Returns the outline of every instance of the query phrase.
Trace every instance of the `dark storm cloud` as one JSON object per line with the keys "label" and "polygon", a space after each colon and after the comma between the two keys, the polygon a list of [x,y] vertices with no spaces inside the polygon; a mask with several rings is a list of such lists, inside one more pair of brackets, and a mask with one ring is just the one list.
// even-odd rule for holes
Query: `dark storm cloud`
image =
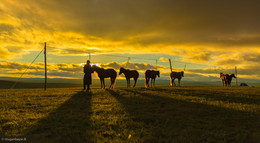
{"label": "dark storm cloud", "polygon": [[[232,66],[239,65],[246,71],[252,70],[257,72],[258,70],[249,66],[259,65],[260,49],[260,21],[259,17],[260,9],[260,2],[257,0],[244,1],[230,0],[181,0],[108,0],[61,0],[57,1],[49,0],[31,0],[17,1],[1,0],[0,5],[0,9],[1,13],[0,18],[0,59],[9,59],[20,56],[33,50],[40,49],[39,43],[46,41],[51,44],[50,47],[60,47],[50,49],[50,53],[57,55],[67,55],[72,56],[84,53],[127,53],[131,54],[142,53],[160,53],[179,56],[182,61],[189,62],[198,62],[209,63],[218,66]],[[103,66],[119,68],[121,66],[126,66],[135,69],[149,69],[156,68],[152,65],[139,64],[127,64],[111,63],[111,65],[104,64]],[[81,71],[80,67],[69,65],[66,67],[55,67],[54,63],[53,68],[60,71]],[[15,65],[16,69],[26,68],[26,65]]]}
{"label": "dark storm cloud", "polygon": [[[259,44],[257,40],[259,37],[259,29],[260,21],[257,17],[260,12],[259,1],[237,1],[233,0],[225,1],[213,0],[215,1],[201,0],[195,1],[191,0],[187,1],[167,0],[160,1],[156,0],[129,1],[123,0],[114,0],[108,1],[104,0],[86,1],[67,1],[67,0],[60,2],[61,1],[51,2],[43,2],[48,7],[45,7],[54,13],[50,17],[59,17],[63,19],[60,29],[65,30],[69,29],[89,35],[94,35],[100,37],[106,37],[112,39],[121,39],[141,34],[152,33],[156,33],[160,35],[137,39],[136,42],[143,43],[163,42],[175,44],[176,43],[217,43],[219,42],[228,44],[231,43],[236,44],[257,42]],[[252,34],[256,36],[250,38],[242,35]],[[241,37],[237,37],[237,35],[241,35]]]}
{"label": "dark storm cloud", "polygon": [[[59,1],[45,0],[34,1],[28,0],[24,2],[31,6],[32,10],[26,9],[15,10],[20,12],[19,17],[32,22],[34,25],[41,24],[40,27],[51,27],[58,30],[65,31],[76,31],[88,35],[93,35],[99,37],[103,37],[114,40],[123,39],[142,34],[155,33],[158,35],[136,39],[131,42],[137,42],[141,44],[164,43],[176,44],[189,43],[200,43],[245,44],[259,44],[259,30],[260,21],[257,15],[260,13],[259,0],[244,1],[230,0],[226,1],[214,0],[209,1],[207,0],[186,0],[182,1],[176,0],[143,0],[139,1],[127,0],[78,0],[74,1],[66,0]],[[45,22],[40,18],[48,18]],[[254,37],[246,36],[247,35],[255,35]],[[239,37],[236,35],[242,35]]]}

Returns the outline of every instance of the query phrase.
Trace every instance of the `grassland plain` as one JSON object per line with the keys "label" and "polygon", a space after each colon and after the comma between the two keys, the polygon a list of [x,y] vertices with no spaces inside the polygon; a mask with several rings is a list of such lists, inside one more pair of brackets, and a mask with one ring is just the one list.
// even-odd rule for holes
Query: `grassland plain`
{"label": "grassland plain", "polygon": [[134,88],[117,88],[112,90],[106,89],[92,89],[91,92],[84,92],[79,88],[54,88],[44,91],[41,89],[0,89],[0,137],[26,137],[28,142],[130,142],[260,142],[260,87],[192,87],[187,86],[185,87],[160,87],[147,89],[140,87]]}

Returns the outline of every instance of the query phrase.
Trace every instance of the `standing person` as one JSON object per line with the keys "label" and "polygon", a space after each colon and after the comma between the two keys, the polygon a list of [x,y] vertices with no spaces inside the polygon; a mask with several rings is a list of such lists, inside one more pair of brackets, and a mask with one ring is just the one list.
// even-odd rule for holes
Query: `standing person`
{"label": "standing person", "polygon": [[90,90],[90,84],[92,84],[92,78],[91,73],[93,73],[92,68],[90,64],[90,62],[91,61],[87,60],[87,63],[84,67],[84,74],[85,72],[84,77],[84,82],[83,80],[84,87],[84,91],[86,88],[86,84],[87,86],[87,90]]}

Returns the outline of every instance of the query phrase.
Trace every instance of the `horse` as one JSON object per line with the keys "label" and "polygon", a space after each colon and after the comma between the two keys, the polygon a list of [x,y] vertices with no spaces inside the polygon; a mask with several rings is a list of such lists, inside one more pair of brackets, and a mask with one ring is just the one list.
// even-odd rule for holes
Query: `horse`
{"label": "horse", "polygon": [[224,83],[226,86],[226,81],[225,83],[226,78],[225,73],[224,75],[221,71],[220,76],[221,80],[222,78],[222,83],[224,87]]}
{"label": "horse", "polygon": [[171,85],[172,87],[174,83],[174,86],[176,86],[174,81],[177,77],[178,81],[178,86],[180,86],[180,81],[183,76],[184,78],[184,71],[180,71],[182,72],[171,72],[170,76],[171,80]]}
{"label": "horse", "polygon": [[104,79],[107,78],[111,77],[110,78],[111,80],[111,84],[109,88],[114,88],[116,80],[117,74],[117,72],[113,69],[107,69],[101,68],[95,65],[92,66],[93,71],[96,71],[98,75],[99,79],[100,77],[101,84],[101,88],[104,88],[105,90],[105,83]]}
{"label": "horse", "polygon": [[235,78],[237,77],[233,74],[229,74],[231,75],[226,74],[225,76],[225,80],[226,86],[231,86],[231,82],[233,77]]}
{"label": "horse", "polygon": [[130,78],[134,78],[134,83],[133,87],[137,86],[136,85],[137,80],[139,76],[139,73],[137,72],[139,71],[126,69],[122,67],[120,69],[119,75],[121,75],[123,73],[125,75],[127,82],[127,88],[130,87]]}
{"label": "horse", "polygon": [[147,70],[145,73],[145,86],[146,88],[149,87],[149,81],[151,77],[151,88],[152,86],[155,87],[155,82],[156,76],[160,77],[160,72],[158,71],[151,70]]}

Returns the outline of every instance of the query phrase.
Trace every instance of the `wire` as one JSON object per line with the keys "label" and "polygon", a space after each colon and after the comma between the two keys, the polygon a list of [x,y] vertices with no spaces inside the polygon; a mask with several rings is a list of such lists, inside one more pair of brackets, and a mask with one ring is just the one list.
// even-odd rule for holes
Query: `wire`
{"label": "wire", "polygon": [[42,50],[35,58],[30,64],[26,70],[25,68],[25,70],[21,75],[11,87],[10,89],[13,89],[16,85],[17,83],[27,71],[35,61],[40,55],[43,51],[45,49],[42,49]]}

